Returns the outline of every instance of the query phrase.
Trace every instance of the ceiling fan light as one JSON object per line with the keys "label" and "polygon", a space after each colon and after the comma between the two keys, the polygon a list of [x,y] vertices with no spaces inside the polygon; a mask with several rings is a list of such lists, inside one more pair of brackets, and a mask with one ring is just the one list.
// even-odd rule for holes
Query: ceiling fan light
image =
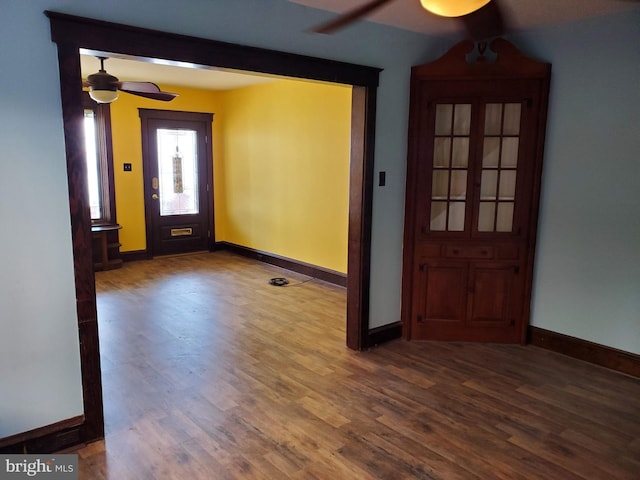
{"label": "ceiling fan light", "polygon": [[420,0],[422,7],[435,15],[447,17],[457,17],[465,15],[477,10],[489,3],[490,0]]}
{"label": "ceiling fan light", "polygon": [[90,97],[98,103],[110,103],[114,101],[118,98],[118,90],[100,90],[91,88],[89,92]]}

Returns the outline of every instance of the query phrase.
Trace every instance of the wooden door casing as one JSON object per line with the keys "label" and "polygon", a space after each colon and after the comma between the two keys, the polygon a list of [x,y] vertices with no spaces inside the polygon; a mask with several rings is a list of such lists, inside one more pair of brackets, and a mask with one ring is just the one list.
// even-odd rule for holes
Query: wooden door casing
{"label": "wooden door casing", "polygon": [[[207,113],[146,109],[141,108],[139,112],[141,120],[141,131],[143,151],[145,206],[147,250],[152,256],[184,253],[205,250],[213,250],[213,235],[214,231],[212,173],[213,165],[211,145],[211,133],[213,114]],[[161,216],[158,200],[158,185],[152,185],[158,182],[157,135],[158,129],[180,130],[187,129],[196,132],[198,173],[198,212],[194,214]],[[189,231],[187,235],[174,236],[172,232],[177,229]]]}

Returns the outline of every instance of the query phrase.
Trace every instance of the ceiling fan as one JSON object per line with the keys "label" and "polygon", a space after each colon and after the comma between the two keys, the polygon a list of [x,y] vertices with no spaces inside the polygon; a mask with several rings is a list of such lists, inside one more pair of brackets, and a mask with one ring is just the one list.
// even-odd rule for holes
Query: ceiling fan
{"label": "ceiling fan", "polygon": [[89,87],[89,94],[93,100],[99,103],[110,103],[114,101],[118,98],[118,91],[120,91],[147,98],[163,101],[171,101],[179,94],[161,91],[159,87],[155,83],[149,82],[127,81],[121,81],[116,77],[107,73],[104,67],[104,61],[108,59],[107,57],[97,57],[100,61],[100,70],[96,73],[89,75],[86,82],[82,82],[84,87]]}
{"label": "ceiling fan", "polygon": [[[469,37],[474,40],[478,41],[502,35],[506,31],[504,18],[498,0],[420,0],[422,7],[426,10],[436,15],[446,17],[457,17],[462,20]],[[361,19],[378,8],[390,3],[395,0],[370,0],[370,1],[341,15],[334,19],[313,28],[314,32],[327,34],[332,33]]]}

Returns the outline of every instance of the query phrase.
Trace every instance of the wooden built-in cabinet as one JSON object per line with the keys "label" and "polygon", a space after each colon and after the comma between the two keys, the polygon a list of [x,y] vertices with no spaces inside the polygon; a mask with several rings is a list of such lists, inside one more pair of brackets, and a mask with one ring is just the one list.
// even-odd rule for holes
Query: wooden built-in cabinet
{"label": "wooden built-in cabinet", "polygon": [[405,228],[403,289],[403,335],[409,339],[424,339],[521,343],[525,341],[528,321],[545,125],[550,73],[550,64],[529,59],[504,39],[495,39],[489,51],[485,44],[460,43],[437,61],[412,68],[411,99]]}

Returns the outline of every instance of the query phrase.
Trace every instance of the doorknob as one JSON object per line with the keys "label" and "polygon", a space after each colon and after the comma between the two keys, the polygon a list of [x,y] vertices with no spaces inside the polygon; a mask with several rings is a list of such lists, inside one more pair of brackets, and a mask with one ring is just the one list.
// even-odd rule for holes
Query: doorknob
{"label": "doorknob", "polygon": [[156,195],[155,193],[151,195],[152,199],[157,200],[158,200],[159,197],[157,193]]}

